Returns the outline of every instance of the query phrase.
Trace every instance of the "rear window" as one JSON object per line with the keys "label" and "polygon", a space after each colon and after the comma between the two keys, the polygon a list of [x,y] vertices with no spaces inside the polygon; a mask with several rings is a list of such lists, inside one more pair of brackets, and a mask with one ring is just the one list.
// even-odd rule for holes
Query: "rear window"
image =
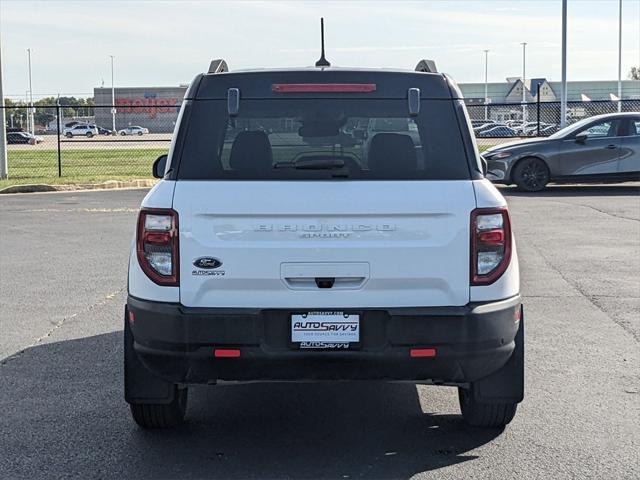
{"label": "rear window", "polygon": [[453,103],[447,100],[422,100],[419,116],[409,117],[406,100],[267,99],[262,100],[241,100],[238,117],[228,117],[226,100],[193,100],[188,120],[181,125],[184,141],[179,163],[177,178],[199,180],[313,180],[344,179],[383,180],[468,179],[470,175],[462,138],[455,115]]}

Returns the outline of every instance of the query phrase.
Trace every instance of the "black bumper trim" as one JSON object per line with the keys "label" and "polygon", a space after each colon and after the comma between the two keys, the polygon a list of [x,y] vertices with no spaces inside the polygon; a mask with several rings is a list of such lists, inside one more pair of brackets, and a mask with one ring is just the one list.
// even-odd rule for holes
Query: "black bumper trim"
{"label": "black bumper trim", "polygon": [[[128,308],[136,319],[131,326],[136,353],[148,369],[166,380],[176,383],[210,383],[215,381],[380,379],[426,381],[463,384],[491,374],[506,363],[514,348],[514,339],[518,330],[515,313],[520,307],[521,300],[519,295],[501,301],[474,303],[459,307],[421,307],[336,309],[361,313],[361,341],[357,351],[308,351],[292,350],[289,341],[289,310],[241,308],[193,308],[171,303],[151,302],[128,296]],[[235,359],[213,358],[213,348],[240,348],[242,357]],[[410,358],[410,348],[437,348],[436,358]]]}

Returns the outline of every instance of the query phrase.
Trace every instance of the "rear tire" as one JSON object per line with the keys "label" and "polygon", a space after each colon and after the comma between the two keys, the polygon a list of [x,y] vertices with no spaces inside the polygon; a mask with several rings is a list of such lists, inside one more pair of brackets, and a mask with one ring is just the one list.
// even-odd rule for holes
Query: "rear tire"
{"label": "rear tire", "polygon": [[67,138],[72,138],[73,136],[74,135],[70,133],[66,133],[65,136]]}
{"label": "rear tire", "polygon": [[[187,387],[165,382],[146,369],[135,352],[133,336],[130,325],[127,320],[128,311],[125,307],[124,343],[124,359],[125,397],[129,403],[132,417],[139,426],[145,429],[165,429],[178,426],[183,423],[187,407],[188,393]],[[129,398],[127,391],[132,383],[136,387],[137,398]],[[163,396],[153,395],[158,385],[169,395]],[[155,403],[146,401],[155,398],[159,400]],[[138,398],[145,400],[140,402]]]}
{"label": "rear tire", "polygon": [[460,407],[464,421],[470,426],[488,428],[498,428],[505,427],[514,418],[517,408],[517,403],[483,403],[474,400],[472,389],[468,389],[458,388]]}
{"label": "rear tire", "polygon": [[86,134],[87,138],[91,138],[93,137],[93,133],[91,132],[87,132]]}
{"label": "rear tire", "polygon": [[181,425],[184,420],[186,410],[188,395],[187,387],[181,388],[174,386],[175,390],[173,402],[166,404],[158,404],[144,403],[130,404],[130,408],[132,416],[136,423],[141,427],[145,429],[165,429],[175,427]]}
{"label": "rear tire", "polygon": [[520,323],[514,340],[515,346],[513,353],[505,365],[493,374],[471,383],[468,388],[459,387],[458,392],[460,408],[464,421],[470,426],[488,428],[503,428],[514,418],[518,403],[522,401],[524,396],[524,308],[520,305]]}
{"label": "rear tire", "polygon": [[550,174],[549,169],[544,161],[536,157],[529,157],[521,160],[516,164],[513,170],[512,178],[520,190],[530,192],[535,192],[543,190],[550,180]]}

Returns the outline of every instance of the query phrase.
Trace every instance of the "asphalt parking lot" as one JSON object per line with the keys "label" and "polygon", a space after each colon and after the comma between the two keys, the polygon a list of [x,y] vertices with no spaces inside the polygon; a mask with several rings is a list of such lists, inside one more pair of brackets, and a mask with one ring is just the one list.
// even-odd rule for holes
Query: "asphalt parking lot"
{"label": "asphalt parking lot", "polygon": [[511,425],[503,431],[472,430],[462,425],[455,389],[397,384],[252,384],[193,388],[184,428],[170,432],[143,432],[133,424],[122,394],[122,312],[126,294],[127,257],[137,208],[146,191],[141,190],[9,195],[0,198],[0,478],[362,478],[640,478],[640,250],[640,187],[636,184],[610,186],[555,187],[534,196],[503,189],[510,205],[521,265],[526,331],[526,397]]}

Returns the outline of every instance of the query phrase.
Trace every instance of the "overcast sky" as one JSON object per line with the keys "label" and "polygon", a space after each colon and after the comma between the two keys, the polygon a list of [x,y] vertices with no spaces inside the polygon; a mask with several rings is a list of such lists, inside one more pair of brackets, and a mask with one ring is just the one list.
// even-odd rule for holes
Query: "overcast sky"
{"label": "overcast sky", "polygon": [[[435,58],[439,70],[449,73],[459,82],[484,82],[484,49],[489,49],[489,81],[502,81],[509,76],[520,76],[522,71],[522,42],[527,42],[526,76],[560,80],[561,0],[380,1],[290,2],[262,1],[251,2],[237,1],[58,1],[0,0],[0,31],[5,95],[13,97],[23,96],[28,89],[27,48],[32,48],[33,91],[36,96],[55,94],[91,95],[94,86],[110,86],[110,54],[116,55],[115,86],[166,86],[188,83],[194,75],[205,70],[211,58],[225,58],[231,68],[308,66],[314,64],[319,52],[319,16],[325,16],[327,57],[334,66],[413,68],[420,58]],[[618,0],[569,0],[568,80],[617,79]],[[623,0],[623,77],[635,65],[640,65],[640,0]]]}

